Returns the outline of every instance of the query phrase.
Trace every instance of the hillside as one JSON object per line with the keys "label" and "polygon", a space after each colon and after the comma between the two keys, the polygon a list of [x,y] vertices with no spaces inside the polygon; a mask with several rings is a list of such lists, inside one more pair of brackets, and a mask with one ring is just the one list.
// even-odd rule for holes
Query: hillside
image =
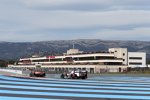
{"label": "hillside", "polygon": [[54,55],[61,54],[65,52],[69,49],[72,48],[73,43],[75,44],[75,48],[77,48],[81,50],[82,51],[88,52],[95,51],[107,51],[108,49],[109,48],[114,47],[119,47],[128,48],[128,51],[143,51],[147,53],[147,58],[150,58],[150,42],[148,41],[112,41],[96,39],[79,39],[77,40],[65,40],[51,41],[33,42],[0,42],[0,59],[18,59],[21,57],[29,57],[34,54],[47,55]]}

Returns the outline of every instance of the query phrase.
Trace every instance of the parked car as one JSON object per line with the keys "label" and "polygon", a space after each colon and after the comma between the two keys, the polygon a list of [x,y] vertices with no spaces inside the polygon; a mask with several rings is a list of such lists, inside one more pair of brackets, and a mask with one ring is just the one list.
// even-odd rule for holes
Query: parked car
{"label": "parked car", "polygon": [[85,70],[75,70],[77,71],[72,71],[69,73],[65,73],[67,72],[62,73],[60,77],[64,79],[87,79],[87,71]]}
{"label": "parked car", "polygon": [[31,70],[30,77],[45,77],[46,75],[45,71],[39,70],[33,70],[32,72]]}

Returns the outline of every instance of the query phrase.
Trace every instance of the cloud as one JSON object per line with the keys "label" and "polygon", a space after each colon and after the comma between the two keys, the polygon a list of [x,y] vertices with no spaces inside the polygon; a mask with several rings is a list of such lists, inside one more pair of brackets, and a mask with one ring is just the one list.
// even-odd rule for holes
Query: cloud
{"label": "cloud", "polygon": [[[1,15],[0,18],[0,33],[1,35],[0,40],[7,41],[28,41],[55,40],[59,39],[63,40],[68,39],[86,38],[119,39],[127,39],[125,40],[131,39],[148,40],[147,37],[150,36],[146,32],[150,26],[150,13],[149,9],[150,1],[148,0],[90,0],[12,0],[14,1],[6,0],[0,0],[0,7],[4,8],[0,10]],[[135,37],[137,32],[138,35],[137,38]],[[11,37],[8,37],[10,33]],[[128,33],[133,34],[132,36]]]}
{"label": "cloud", "polygon": [[27,28],[31,28],[31,27],[35,29],[37,28],[37,29],[41,28],[41,29],[45,28],[62,29],[62,28],[67,29],[72,28],[76,29],[94,27],[112,27],[124,25],[130,25],[128,26],[135,25],[146,25],[150,23],[150,19],[149,21],[150,16],[150,12],[148,11],[132,11],[120,10],[118,11],[100,12],[69,12],[64,11],[52,12],[48,13],[39,11],[37,12],[29,12],[25,14],[23,13],[25,12],[20,12],[21,14],[16,17],[15,16],[17,15],[13,15],[13,17],[8,19],[9,18],[4,19],[8,21],[8,22],[12,22],[12,20],[17,23],[21,23],[27,27]]}
{"label": "cloud", "polygon": [[[95,37],[97,37],[101,36],[101,39],[114,40],[138,40],[149,41],[149,37],[150,27],[146,27],[142,28],[136,28],[132,30],[105,30],[102,32],[97,32],[95,35]],[[105,35],[106,33],[107,35],[108,36]],[[141,39],[142,38],[144,39]]]}
{"label": "cloud", "polygon": [[[11,40],[12,42],[15,38],[18,41],[36,41],[40,40],[63,39],[72,39],[72,37],[77,38],[98,38],[96,37],[103,38],[112,36],[112,39],[114,35],[109,35],[112,34],[110,33],[115,34],[119,32],[121,33],[122,35],[124,30],[126,32],[123,34],[127,34],[128,30],[134,30],[135,28],[146,27],[150,26],[150,19],[149,21],[150,16],[150,12],[148,11],[141,11],[117,10],[119,11],[95,12],[84,12],[84,13],[73,11],[75,12],[66,11],[62,11],[52,12],[48,13],[40,11],[36,12],[32,11],[29,12],[24,14],[23,11],[19,16],[18,14],[19,18],[15,17],[15,15],[11,18],[3,20],[4,21],[1,22],[6,24],[1,26],[6,30],[0,33],[6,33],[10,34],[12,32],[14,36],[12,40],[8,37],[8,38],[4,37],[0,37],[4,40]],[[105,36],[94,36],[97,31],[99,31]],[[111,32],[110,32],[103,34],[103,31],[107,31],[108,30],[115,30]],[[129,38],[121,37],[124,39],[128,39]]]}
{"label": "cloud", "polygon": [[150,6],[150,1],[148,0],[120,0],[122,1],[118,0],[27,0],[23,1],[25,5],[29,7],[30,8],[38,9],[43,10],[68,10],[85,11],[101,11],[105,10],[103,11],[110,10],[121,10],[119,9],[126,10],[130,10],[128,9],[137,10],[142,9],[147,10],[145,9],[150,10],[149,4]]}
{"label": "cloud", "polygon": [[[102,30],[83,31],[82,30],[82,34],[81,31],[66,32],[62,31],[61,33],[57,31],[54,32],[50,31],[43,31],[45,30],[39,31],[27,31],[19,32],[19,33],[11,31],[9,33],[8,31],[0,37],[1,41],[7,41],[5,40],[14,41],[40,41],[57,40],[63,40],[80,39],[95,39],[112,40],[136,40],[149,41],[149,37],[150,27],[146,27],[142,28],[135,28],[131,30],[121,30],[107,29],[102,31]],[[35,32],[35,34],[30,34],[33,32]],[[44,32],[44,34],[41,33]],[[26,34],[27,33],[29,34]]]}

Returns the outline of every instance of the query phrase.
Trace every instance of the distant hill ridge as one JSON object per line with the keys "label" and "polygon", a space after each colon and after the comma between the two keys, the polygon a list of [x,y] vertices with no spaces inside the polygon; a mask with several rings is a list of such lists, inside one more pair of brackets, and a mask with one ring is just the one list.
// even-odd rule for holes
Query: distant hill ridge
{"label": "distant hill ridge", "polygon": [[32,42],[0,42],[0,59],[18,59],[22,57],[30,57],[30,56],[35,54],[44,55],[56,55],[61,54],[65,52],[69,49],[72,48],[73,43],[75,44],[75,48],[79,49],[80,50],[85,52],[100,51],[107,51],[109,47],[110,48],[118,48],[116,47],[128,48],[128,51],[132,52],[139,51],[146,52],[147,54],[147,58],[150,58],[150,41],[117,41],[94,39],[80,39],[76,40],[62,40],[50,41]]}

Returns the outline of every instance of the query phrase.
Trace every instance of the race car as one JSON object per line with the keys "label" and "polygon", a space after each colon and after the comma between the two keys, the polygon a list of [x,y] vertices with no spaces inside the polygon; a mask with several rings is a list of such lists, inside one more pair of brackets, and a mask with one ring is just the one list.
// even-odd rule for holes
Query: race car
{"label": "race car", "polygon": [[62,73],[60,77],[64,79],[87,79],[87,71],[85,70],[75,70],[77,71],[72,71],[69,73],[65,73],[67,72]]}
{"label": "race car", "polygon": [[46,75],[46,73],[44,71],[40,70],[33,70],[32,72],[31,70],[30,77],[45,77]]}

